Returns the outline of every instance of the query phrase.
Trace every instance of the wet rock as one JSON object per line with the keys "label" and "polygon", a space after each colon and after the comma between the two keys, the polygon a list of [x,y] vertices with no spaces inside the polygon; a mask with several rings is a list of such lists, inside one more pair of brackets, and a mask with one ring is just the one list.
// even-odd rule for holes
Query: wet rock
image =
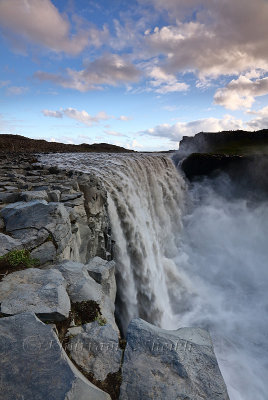
{"label": "wet rock", "polygon": [[27,312],[35,312],[43,321],[59,321],[68,318],[71,307],[69,298],[65,288],[66,283],[61,273],[57,270],[52,269],[48,270],[43,270],[35,268],[18,271],[7,275],[0,283],[0,293],[1,313],[8,315],[12,315]]}
{"label": "wet rock", "polygon": [[76,369],[67,356],[51,326],[46,325],[36,318],[34,314],[27,313],[0,319],[0,362],[1,378],[0,383],[2,400],[31,399],[40,400],[56,399],[69,400],[109,400],[110,396],[92,384]]}
{"label": "wet rock", "polygon": [[133,319],[129,326],[127,334],[127,344],[124,356],[123,371],[123,379],[120,391],[120,400],[166,399],[193,400],[229,400],[228,393],[216,360],[211,340],[208,332],[199,328],[183,328],[173,331],[169,331],[158,328],[140,319]]}
{"label": "wet rock", "polygon": [[70,339],[68,345],[68,349],[71,359],[84,371],[93,375],[94,379],[101,381],[106,379],[108,374],[117,373],[119,370],[121,361],[122,351],[119,347],[118,340],[118,333],[108,324],[100,325],[97,321],[83,325],[78,334],[76,328],[69,329],[69,335]]}

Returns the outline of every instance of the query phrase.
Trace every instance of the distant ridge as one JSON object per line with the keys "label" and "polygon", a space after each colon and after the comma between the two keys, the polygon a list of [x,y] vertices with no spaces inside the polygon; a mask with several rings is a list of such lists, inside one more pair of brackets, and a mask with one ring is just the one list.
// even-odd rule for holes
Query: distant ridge
{"label": "distant ridge", "polygon": [[104,152],[113,153],[134,152],[133,150],[129,150],[122,147],[110,144],[104,143],[87,144],[85,143],[79,145],[59,143],[57,142],[48,142],[44,140],[31,139],[20,135],[6,134],[0,134],[0,152],[28,153],[51,153],[82,152]]}
{"label": "distant ridge", "polygon": [[268,129],[262,129],[254,132],[250,131],[237,130],[235,131],[207,132],[200,132],[193,137],[184,136],[180,142],[179,150],[179,154],[184,157],[192,153],[209,153],[232,154],[242,155],[250,153],[267,153],[268,145]]}

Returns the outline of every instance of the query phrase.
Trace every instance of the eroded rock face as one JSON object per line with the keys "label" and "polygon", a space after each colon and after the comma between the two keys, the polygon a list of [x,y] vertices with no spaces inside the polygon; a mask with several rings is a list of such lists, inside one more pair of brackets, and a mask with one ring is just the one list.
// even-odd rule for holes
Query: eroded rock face
{"label": "eroded rock face", "polygon": [[43,321],[59,321],[68,318],[71,307],[69,297],[65,289],[66,283],[62,275],[59,271],[53,269],[47,270],[42,270],[35,268],[28,268],[30,269],[15,272],[8,275],[0,282],[0,295],[1,313],[8,315],[12,315],[27,312],[33,312],[38,315]]}
{"label": "eroded rock face", "polygon": [[229,400],[228,393],[216,360],[211,340],[207,331],[199,328],[182,328],[175,331],[167,331],[156,327],[140,319],[133,319],[129,326],[127,334],[127,344],[124,356],[123,371],[123,379],[120,391],[120,400],[164,399],[169,400],[177,399],[182,400]]}
{"label": "eroded rock face", "polygon": [[106,261],[99,257],[95,257],[86,264],[86,268],[89,274],[97,283],[101,284],[104,292],[110,297],[113,302],[115,301],[116,293],[115,267],[115,261]]}
{"label": "eroded rock face", "polygon": [[26,313],[10,317],[0,319],[0,367],[1,373],[0,386],[1,400],[31,399],[38,400],[58,399],[67,400],[109,400],[110,396],[93,385],[76,369],[67,356],[51,326],[46,325],[36,318],[35,314]]}
{"label": "eroded rock face", "polygon": [[77,333],[77,328],[71,329],[69,331],[70,338],[68,346],[68,350],[71,358],[75,361],[76,364],[89,374],[92,374],[95,380],[104,381],[107,377],[108,374],[118,373],[121,361],[122,351],[119,347],[118,339],[118,333],[109,324],[101,325],[96,320],[95,322],[89,323],[82,326],[79,333]]}
{"label": "eroded rock face", "polygon": [[[67,282],[67,291],[73,304],[74,303],[93,301],[97,304],[100,310],[102,317],[105,318],[106,322],[112,325],[113,329],[118,332],[118,328],[115,321],[114,314],[115,307],[114,300],[107,294],[102,285],[96,282],[89,274],[87,268],[84,264],[70,261],[65,261],[57,265],[57,269],[62,273]],[[102,260],[104,264],[108,262]],[[115,280],[114,275],[111,280]],[[114,268],[112,273],[114,274]]]}

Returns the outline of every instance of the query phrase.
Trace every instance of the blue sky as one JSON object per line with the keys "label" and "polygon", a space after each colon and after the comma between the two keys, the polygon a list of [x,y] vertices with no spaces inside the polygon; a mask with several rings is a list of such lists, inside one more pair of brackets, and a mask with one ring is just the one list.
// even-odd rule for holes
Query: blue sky
{"label": "blue sky", "polygon": [[106,142],[137,150],[164,150],[177,148],[182,135],[193,135],[200,131],[216,131],[226,129],[244,129],[255,130],[268,127],[268,0],[154,0],[112,0],[108,1],[68,0],[0,0],[0,46],[1,50],[0,79],[0,133],[10,133],[68,143],[87,143]]}

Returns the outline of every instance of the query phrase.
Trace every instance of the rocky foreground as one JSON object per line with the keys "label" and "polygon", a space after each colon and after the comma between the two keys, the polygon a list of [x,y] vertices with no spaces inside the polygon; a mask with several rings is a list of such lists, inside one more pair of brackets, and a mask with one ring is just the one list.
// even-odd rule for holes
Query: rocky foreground
{"label": "rocky foreground", "polygon": [[107,194],[100,180],[96,176],[73,171],[64,171],[57,168],[38,165],[35,157],[19,154],[10,156],[2,154],[0,160],[0,352],[0,379],[1,399],[48,400],[130,399],[227,400],[228,394],[216,360],[211,340],[207,331],[197,328],[183,328],[173,331],[158,328],[140,319],[131,320],[126,337],[122,339],[114,317],[116,290],[115,270],[116,266],[113,256],[113,243],[107,208]]}

